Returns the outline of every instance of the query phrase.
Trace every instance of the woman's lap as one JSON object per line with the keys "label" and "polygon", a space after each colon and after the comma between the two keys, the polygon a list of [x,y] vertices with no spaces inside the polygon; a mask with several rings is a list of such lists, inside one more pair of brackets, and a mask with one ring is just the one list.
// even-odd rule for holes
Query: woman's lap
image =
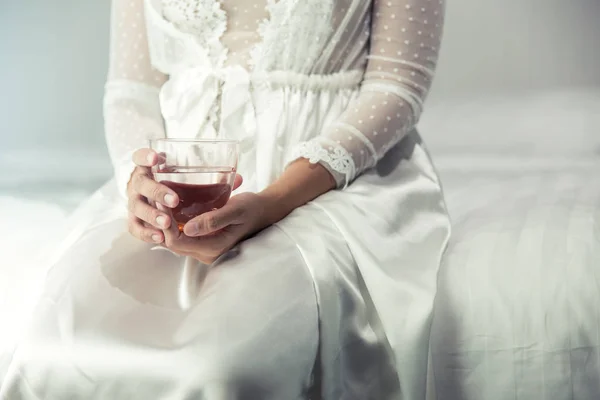
{"label": "woman's lap", "polygon": [[89,230],[64,251],[48,273],[46,288],[37,308],[28,334],[19,347],[1,393],[12,399],[59,399],[67,391],[77,398],[145,398],[185,398],[203,395],[208,399],[225,396],[236,398],[300,398],[310,379],[319,341],[317,307],[312,279],[294,242],[274,226],[248,240],[210,269],[161,249],[151,250],[151,246],[128,236],[123,220],[112,220]]}
{"label": "woman's lap", "polygon": [[[6,388],[18,392],[34,388],[42,398],[52,400],[61,388],[77,394],[73,398],[182,398],[198,397],[215,398],[299,398],[310,377],[318,347],[323,391],[330,398],[391,398],[401,388],[410,397],[423,398],[428,348],[428,333],[439,260],[448,236],[448,222],[440,189],[426,154],[416,145],[412,156],[395,163],[387,172],[366,174],[345,191],[330,193],[297,210],[276,225],[240,245],[238,254],[228,255],[204,276],[203,270],[185,264],[164,250],[150,250],[151,246],[135,240],[125,230],[125,221],[116,219],[115,190],[107,186],[78,211],[72,232],[59,250],[48,277],[47,289],[35,318],[30,337],[24,340],[12,366],[14,379]],[[10,395],[11,400],[36,398],[36,396]],[[207,391],[217,390],[215,397]]]}

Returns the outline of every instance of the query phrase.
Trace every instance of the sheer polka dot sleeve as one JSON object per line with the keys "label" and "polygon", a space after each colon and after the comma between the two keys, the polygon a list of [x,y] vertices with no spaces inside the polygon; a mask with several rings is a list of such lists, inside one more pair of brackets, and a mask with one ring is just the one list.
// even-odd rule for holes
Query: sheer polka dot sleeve
{"label": "sheer polka dot sleeve", "polygon": [[297,149],[294,158],[303,157],[323,164],[334,176],[340,187],[347,185],[363,171],[373,166],[415,126],[422,112],[423,104],[433,78],[442,34],[444,0],[374,0],[368,64],[359,96],[338,120],[312,141],[303,143]]}
{"label": "sheer polka dot sleeve", "polygon": [[134,167],[130,157],[137,148],[147,147],[147,138],[164,137],[164,128],[158,98],[158,90],[167,78],[151,66],[148,47],[143,5],[143,0],[112,0],[110,59],[108,77],[105,88],[104,107],[105,135],[120,193],[125,196],[126,186],[131,172]]}

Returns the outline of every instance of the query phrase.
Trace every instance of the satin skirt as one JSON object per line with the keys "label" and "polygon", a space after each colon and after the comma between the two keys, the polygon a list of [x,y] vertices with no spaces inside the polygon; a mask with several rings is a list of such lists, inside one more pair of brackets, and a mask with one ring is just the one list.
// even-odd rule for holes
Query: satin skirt
{"label": "satin skirt", "polygon": [[449,236],[449,222],[436,172],[416,131],[410,134],[375,167],[344,190],[332,191],[301,207],[275,225],[246,240],[209,267],[132,238],[127,232],[125,211],[114,181],[108,182],[72,216],[70,232],[48,260],[47,280],[27,333],[18,346],[0,390],[0,398],[13,400],[38,399],[130,399],[256,399],[422,399],[426,397],[430,326],[438,267]]}

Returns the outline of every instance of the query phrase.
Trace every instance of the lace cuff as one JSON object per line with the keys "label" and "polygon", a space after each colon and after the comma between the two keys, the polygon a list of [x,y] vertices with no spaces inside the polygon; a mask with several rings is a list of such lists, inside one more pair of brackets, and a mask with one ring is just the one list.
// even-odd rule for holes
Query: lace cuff
{"label": "lace cuff", "polygon": [[294,161],[300,158],[304,158],[308,159],[310,163],[319,163],[325,167],[334,177],[338,188],[342,188],[348,185],[355,173],[355,164],[349,152],[343,147],[337,143],[325,137],[321,136],[311,141],[299,143],[294,149],[290,158],[290,162]]}

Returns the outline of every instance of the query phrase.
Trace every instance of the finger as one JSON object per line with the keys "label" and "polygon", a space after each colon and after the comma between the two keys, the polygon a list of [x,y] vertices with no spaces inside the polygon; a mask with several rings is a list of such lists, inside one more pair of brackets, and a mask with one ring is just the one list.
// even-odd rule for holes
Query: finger
{"label": "finger", "polygon": [[146,202],[140,195],[129,198],[129,211],[140,220],[160,229],[165,229],[169,227],[172,219],[166,214],[160,211]]}
{"label": "finger", "polygon": [[134,183],[136,179],[139,179],[137,175],[144,175],[149,176],[150,172],[149,168],[144,167],[136,166],[133,170],[130,176],[129,180],[127,184],[127,195],[130,197],[139,195],[138,194],[134,187]]}
{"label": "finger", "polygon": [[170,208],[166,207],[159,203],[156,203],[156,208],[161,212],[168,216],[172,223],[164,229],[162,230],[165,238],[164,242],[167,247],[174,249],[174,248],[179,240],[180,236],[182,236],[174,217]]}
{"label": "finger", "polygon": [[157,208],[167,214],[173,222],[167,229],[163,229],[164,239],[164,245],[171,250],[183,255],[192,255],[195,250],[197,250],[197,239],[189,237],[180,232],[179,228],[173,217],[171,210],[157,203]]}
{"label": "finger", "polygon": [[131,234],[135,237],[148,243],[153,243],[155,244],[162,243],[164,239],[163,233],[155,229],[149,228],[143,225],[143,222],[131,214],[128,220],[128,229]]}
{"label": "finger", "polygon": [[235,190],[241,186],[243,182],[243,178],[242,175],[236,174],[234,181],[233,188],[232,190]]}
{"label": "finger", "polygon": [[151,167],[157,164],[158,158],[156,152],[151,149],[145,148],[136,150],[133,154],[132,159],[135,164],[142,167]]}
{"label": "finger", "polygon": [[157,164],[164,164],[166,163],[166,159],[167,157],[165,152],[161,152],[157,153]]}
{"label": "finger", "polygon": [[166,186],[157,182],[146,174],[138,173],[132,178],[131,185],[133,190],[137,193],[147,198],[148,200],[157,202],[169,207],[175,207],[179,204],[179,200],[177,194]]}
{"label": "finger", "polygon": [[[190,256],[206,264],[210,264],[226,251],[232,247],[235,242],[230,235],[225,233],[215,235],[217,240],[204,241],[208,237],[196,238],[190,237],[180,232],[176,223],[174,223],[167,229],[163,230],[164,238],[163,246],[176,253],[185,256]],[[165,208],[161,205],[157,203],[157,207],[170,215],[172,220],[174,221],[171,210]]]}
{"label": "finger", "polygon": [[187,236],[194,237],[207,235],[218,231],[233,224],[241,222],[239,220],[243,213],[243,209],[234,205],[226,205],[220,209],[205,213],[189,221],[184,227],[184,232]]}
{"label": "finger", "polygon": [[[172,223],[167,229],[163,229],[163,232],[165,240],[165,244],[168,248],[177,252],[181,252],[185,249],[192,248],[187,241],[191,239],[187,237],[180,232],[177,223]],[[170,218],[174,221],[172,217]]]}

